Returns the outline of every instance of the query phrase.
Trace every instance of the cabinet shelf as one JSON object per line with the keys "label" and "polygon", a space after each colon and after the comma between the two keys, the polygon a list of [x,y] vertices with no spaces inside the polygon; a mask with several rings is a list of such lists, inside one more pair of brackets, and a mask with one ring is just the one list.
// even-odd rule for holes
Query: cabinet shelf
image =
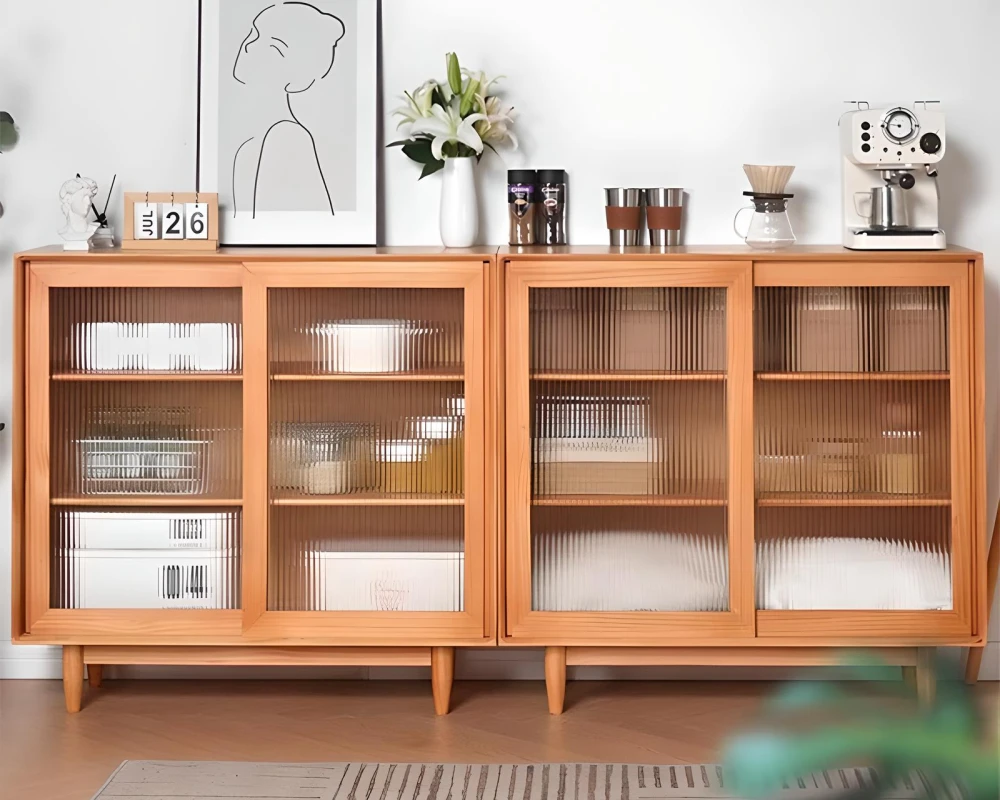
{"label": "cabinet shelf", "polygon": [[271,380],[281,382],[460,382],[465,380],[465,373],[458,371],[417,371],[411,372],[376,373],[344,373],[304,374],[285,372],[271,375]]}
{"label": "cabinet shelf", "polygon": [[679,496],[613,495],[594,495],[545,495],[537,496],[532,499],[532,504],[536,506],[577,507],[583,506],[604,507],[723,507],[727,505],[725,498],[713,497]]}
{"label": "cabinet shelf", "polygon": [[95,372],[85,373],[55,373],[50,376],[53,381],[68,382],[184,382],[228,381],[235,382],[242,381],[243,377],[241,373],[221,372],[207,372],[113,372],[101,373]]}
{"label": "cabinet shelf", "polygon": [[300,507],[319,506],[462,506],[465,502],[464,497],[448,495],[419,494],[355,493],[340,495],[280,496],[272,499],[271,504],[277,506],[296,506]]}
{"label": "cabinet shelf", "polygon": [[177,495],[101,495],[103,496],[53,497],[49,503],[54,506],[109,507],[230,507],[243,505],[243,499]]}
{"label": "cabinet shelf", "polygon": [[726,381],[726,373],[721,372],[585,372],[557,371],[532,373],[531,379],[537,381],[597,381],[620,382],[634,381],[645,382],[689,381]]}
{"label": "cabinet shelf", "polygon": [[867,493],[862,494],[832,495],[801,493],[782,493],[780,494],[767,494],[758,496],[757,503],[759,507],[943,507],[952,505],[948,497],[936,495],[891,495]]}
{"label": "cabinet shelf", "polygon": [[755,378],[762,381],[946,381],[950,380],[950,372],[762,372],[756,373]]}

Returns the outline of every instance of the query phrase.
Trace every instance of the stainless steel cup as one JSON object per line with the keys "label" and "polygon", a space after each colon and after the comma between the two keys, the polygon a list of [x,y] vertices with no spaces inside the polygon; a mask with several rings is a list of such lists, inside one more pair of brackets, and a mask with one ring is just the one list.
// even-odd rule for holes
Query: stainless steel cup
{"label": "stainless steel cup", "polygon": [[[684,188],[646,188],[645,193],[646,204],[648,208],[668,208],[681,209],[683,206]],[[681,228],[664,229],[653,225],[650,218],[650,244],[655,247],[676,246],[681,244]],[[649,214],[651,218],[655,216],[655,212]],[[676,212],[679,219],[680,212]]]}
{"label": "stainless steel cup", "polygon": [[887,184],[871,189],[871,227],[875,229],[894,229],[907,228],[909,224],[906,193],[908,191],[898,184]]}
{"label": "stainless steel cup", "polygon": [[[645,190],[634,188],[605,188],[610,244],[615,247],[636,246],[645,244],[645,221],[643,211]],[[637,213],[632,211],[627,215],[634,221],[625,227],[623,222],[617,221],[623,217],[622,213],[615,209],[638,209]]]}

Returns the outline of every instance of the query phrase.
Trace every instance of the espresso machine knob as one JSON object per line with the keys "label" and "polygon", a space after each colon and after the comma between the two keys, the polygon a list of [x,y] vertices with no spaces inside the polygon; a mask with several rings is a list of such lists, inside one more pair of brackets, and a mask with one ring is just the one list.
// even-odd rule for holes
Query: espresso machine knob
{"label": "espresso machine knob", "polygon": [[925,153],[930,154],[934,154],[940,151],[942,144],[940,136],[937,133],[929,132],[922,135],[919,142],[921,150]]}
{"label": "espresso machine knob", "polygon": [[899,184],[902,189],[911,189],[915,184],[915,178],[912,174],[907,172],[908,173],[902,173],[899,177]]}

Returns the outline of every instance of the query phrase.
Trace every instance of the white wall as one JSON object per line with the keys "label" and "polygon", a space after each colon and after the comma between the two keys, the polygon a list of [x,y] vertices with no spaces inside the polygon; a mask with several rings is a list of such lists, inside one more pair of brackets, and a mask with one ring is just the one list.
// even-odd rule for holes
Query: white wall
{"label": "white wall", "polygon": [[[396,95],[443,70],[443,53],[455,48],[465,63],[505,74],[508,95],[520,109],[523,150],[507,158],[509,165],[564,167],[571,172],[571,242],[600,244],[605,237],[600,189],[606,185],[684,185],[691,193],[687,232],[689,243],[733,243],[731,220],[746,185],[740,166],[743,162],[795,164],[793,215],[800,241],[826,243],[840,240],[837,120],[845,100],[908,102],[918,98],[940,99],[948,116],[948,154],[941,168],[945,226],[952,241],[986,251],[988,275],[990,517],[998,496],[998,318],[1000,314],[1000,113],[995,83],[1000,72],[1000,4],[992,0],[909,0],[840,0],[832,2],[713,0],[561,0],[505,5],[489,0],[383,0],[383,84],[389,110]],[[61,181],[79,170],[105,185],[115,171],[122,189],[193,189],[195,165],[197,0],[103,0],[96,4],[67,0],[0,0],[0,109],[11,110],[24,136],[16,151],[0,157],[0,200],[8,211],[0,221],[0,318],[10,319],[11,256],[15,251],[53,242],[60,219],[56,194]],[[417,170],[395,150],[385,154],[385,244],[436,244],[437,179],[417,183]],[[0,433],[0,672],[28,675],[54,669],[51,653],[8,646],[9,435]],[[506,240],[504,165],[491,156],[481,168],[485,243]],[[11,352],[9,324],[0,329],[0,375],[10,376]],[[0,419],[9,420],[10,383],[0,383]],[[986,660],[997,678],[996,647]]]}

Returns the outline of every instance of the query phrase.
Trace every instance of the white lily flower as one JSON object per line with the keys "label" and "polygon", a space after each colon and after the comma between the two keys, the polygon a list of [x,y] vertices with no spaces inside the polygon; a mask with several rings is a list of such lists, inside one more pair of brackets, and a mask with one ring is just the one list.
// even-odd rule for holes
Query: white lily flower
{"label": "white lily flower", "polygon": [[485,71],[476,71],[463,68],[462,71],[463,75],[470,80],[475,80],[479,81],[479,93],[486,98],[490,95],[490,89],[492,86],[505,78],[502,74],[491,79],[487,78]]}
{"label": "white lily flower", "polygon": [[401,128],[406,125],[413,124],[416,120],[429,117],[433,103],[433,94],[438,85],[435,81],[429,80],[416,89],[412,94],[407,92],[403,95],[407,105],[396,109],[391,113],[402,118],[397,128]]}
{"label": "white lily flower", "polygon": [[443,159],[443,148],[446,143],[455,142],[463,144],[481,155],[485,145],[474,125],[487,119],[484,114],[472,114],[463,120],[455,104],[450,103],[447,109],[437,105],[431,107],[431,116],[415,121],[411,130],[411,135],[423,134],[432,138],[432,154],[439,160]]}
{"label": "white lily flower", "polygon": [[495,96],[485,97],[480,94],[477,98],[478,106],[483,110],[485,118],[476,125],[476,129],[483,141],[495,146],[504,144],[509,141],[515,150],[519,147],[518,139],[511,129],[518,112],[511,106],[503,106],[500,99]]}

